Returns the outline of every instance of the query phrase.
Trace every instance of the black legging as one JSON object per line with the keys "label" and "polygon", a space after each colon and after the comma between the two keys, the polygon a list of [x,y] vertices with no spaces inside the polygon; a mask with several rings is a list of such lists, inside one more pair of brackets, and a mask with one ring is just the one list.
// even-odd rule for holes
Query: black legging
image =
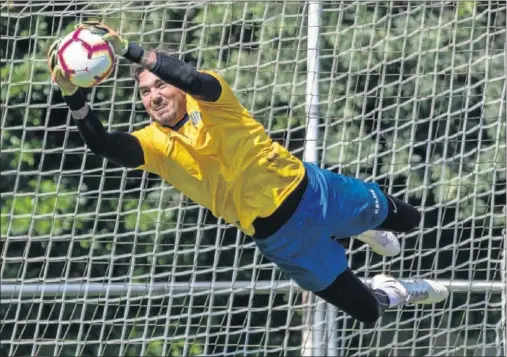
{"label": "black legging", "polygon": [[419,223],[421,219],[421,213],[415,208],[409,204],[390,195],[386,194],[389,206],[388,211],[388,216],[380,226],[376,228],[376,230],[393,231],[391,232],[404,233],[413,230]]}
{"label": "black legging", "polygon": [[[373,290],[361,282],[350,269],[348,269],[339,275],[329,287],[315,294],[331,304],[342,310],[359,321],[367,323],[373,323],[382,315],[389,305],[389,299],[385,292],[381,290]],[[407,232],[413,229],[419,224],[421,217],[420,212],[412,206],[392,196],[386,195],[389,203],[389,209],[387,219],[375,230],[380,230],[396,232]]]}
{"label": "black legging", "polygon": [[389,306],[389,299],[385,292],[381,290],[373,290],[360,281],[348,267],[344,272],[339,275],[329,287],[315,294],[336,307],[340,309],[359,321],[366,323],[374,323],[384,312]]}

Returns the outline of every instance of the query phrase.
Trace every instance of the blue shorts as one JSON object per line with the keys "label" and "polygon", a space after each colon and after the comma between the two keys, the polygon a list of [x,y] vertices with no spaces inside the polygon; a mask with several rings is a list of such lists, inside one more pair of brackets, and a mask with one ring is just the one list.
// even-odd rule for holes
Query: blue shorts
{"label": "blue shorts", "polygon": [[255,243],[263,254],[274,263],[301,287],[306,290],[316,292],[321,291],[328,287],[348,266],[344,247],[330,237],[343,238],[353,236],[377,227],[386,219],[388,211],[387,199],[376,183],[366,183],[357,179],[333,173],[328,170],[322,169],[315,165],[305,163],[308,179],[308,185],[294,214],[276,233],[265,239],[254,239]]}

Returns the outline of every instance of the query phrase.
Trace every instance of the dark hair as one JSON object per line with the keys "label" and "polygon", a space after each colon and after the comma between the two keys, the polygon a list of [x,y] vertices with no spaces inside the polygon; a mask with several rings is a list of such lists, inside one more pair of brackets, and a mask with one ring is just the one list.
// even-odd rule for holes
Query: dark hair
{"label": "dark hair", "polygon": [[[135,80],[137,82],[139,82],[139,77],[140,75],[145,69],[141,64],[137,63],[132,63],[130,67],[130,74],[131,78]],[[152,50],[152,51],[156,53],[164,53],[169,55],[173,55],[176,53],[175,52],[169,49],[165,48],[156,48]]]}

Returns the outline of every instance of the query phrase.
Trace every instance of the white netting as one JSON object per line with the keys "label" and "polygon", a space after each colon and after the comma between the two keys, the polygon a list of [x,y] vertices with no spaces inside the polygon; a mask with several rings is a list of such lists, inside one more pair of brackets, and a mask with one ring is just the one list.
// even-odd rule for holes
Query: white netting
{"label": "white netting", "polygon": [[[120,168],[86,151],[59,93],[50,87],[45,56],[49,44],[81,20],[98,19],[117,29],[123,36],[148,48],[166,46],[197,67],[218,69],[271,136],[302,157],[306,127],[305,96],[307,73],[308,3],[292,1],[187,2],[153,1],[10,1],[1,4],[1,220],[2,250],[1,261],[0,352],[7,355],[267,355],[299,355],[308,331],[326,330],[314,345],[333,355],[502,355],[502,310],[505,300],[501,261],[505,246],[506,160],[506,76],[505,72],[506,10],[505,1],[322,1],[319,47],[320,56],[318,157],[324,167],[367,180],[375,180],[389,192],[418,206],[425,214],[418,230],[402,236],[403,254],[393,259],[382,259],[364,247],[351,242],[350,265],[366,280],[382,270],[398,276],[422,276],[448,280],[453,292],[447,302],[429,307],[411,307],[387,312],[376,330],[364,327],[339,312],[308,324],[304,310],[317,307],[257,252],[251,241],[153,176]],[[88,92],[91,103],[109,130],[132,131],[148,123],[125,60],[120,60],[116,72],[101,86]]]}

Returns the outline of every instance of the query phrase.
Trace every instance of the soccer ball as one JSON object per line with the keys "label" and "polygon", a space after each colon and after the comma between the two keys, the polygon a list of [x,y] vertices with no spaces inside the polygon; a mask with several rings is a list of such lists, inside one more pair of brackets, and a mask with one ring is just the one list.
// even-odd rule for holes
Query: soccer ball
{"label": "soccer ball", "polygon": [[97,85],[107,79],[114,67],[114,52],[110,45],[98,35],[91,32],[87,29],[79,29],[79,28],[64,37],[58,47],[57,52],[58,63],[66,76],[75,86],[87,88]]}

